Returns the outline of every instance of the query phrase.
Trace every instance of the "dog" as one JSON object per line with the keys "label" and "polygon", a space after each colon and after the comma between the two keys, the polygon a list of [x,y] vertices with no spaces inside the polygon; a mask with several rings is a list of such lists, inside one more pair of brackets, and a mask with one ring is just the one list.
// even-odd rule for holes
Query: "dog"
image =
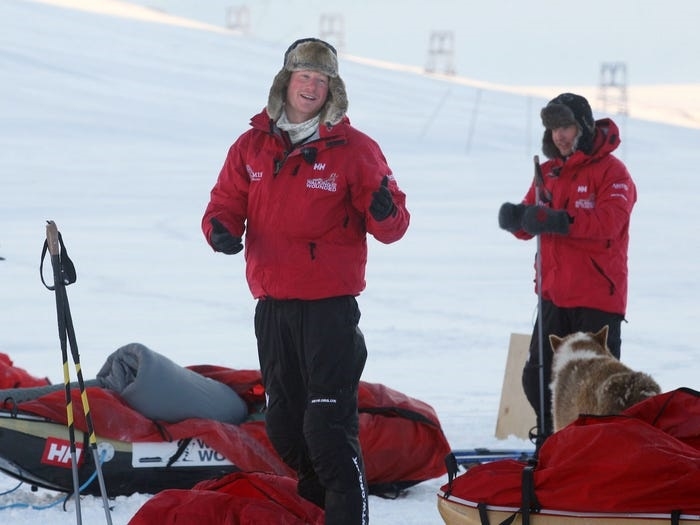
{"label": "dog", "polygon": [[550,334],[549,339],[553,352],[551,389],[552,393],[552,412],[554,431],[558,431],[578,418],[579,414],[604,415],[618,414],[636,403],[660,393],[660,387],[652,377],[647,374],[631,370],[612,355],[607,346],[608,325],[596,333],[586,332],[576,332],[563,337]]}

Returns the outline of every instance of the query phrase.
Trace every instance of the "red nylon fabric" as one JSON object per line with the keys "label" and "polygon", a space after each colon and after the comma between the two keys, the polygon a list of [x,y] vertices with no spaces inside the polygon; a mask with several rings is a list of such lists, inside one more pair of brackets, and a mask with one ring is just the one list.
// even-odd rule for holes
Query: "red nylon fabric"
{"label": "red nylon fabric", "polygon": [[245,525],[256,523],[264,523],[284,525],[324,525],[324,515],[323,510],[296,495],[296,482],[290,478],[260,473],[247,473],[239,472],[227,476],[219,480],[202,482],[190,490],[168,490],[160,492],[143,505],[131,519],[128,525],[208,524]]}
{"label": "red nylon fabric", "polygon": [[38,378],[31,375],[23,369],[15,366],[10,358],[7,354],[0,353],[0,390],[4,389],[25,388],[50,385],[48,378]]}
{"label": "red nylon fabric", "polygon": [[[360,417],[360,440],[365,460],[368,483],[372,485],[419,481],[439,477],[446,472],[444,458],[451,450],[433,408],[423,402],[379,384],[361,382],[359,395]],[[114,392],[90,386],[87,392],[95,433],[98,437],[130,442],[163,441],[166,434],[172,440],[190,437],[199,438],[229,459],[243,471],[258,471],[293,477],[294,473],[278,457],[267,438],[263,420],[247,422],[237,426],[204,419],[188,419],[177,423],[153,422],[132,409]],[[265,398],[259,370],[236,370],[206,365],[192,367],[194,371],[227,384],[246,400],[252,412],[260,409]],[[20,411],[48,418],[58,423],[66,424],[65,394],[62,389],[30,401],[20,403],[18,407]],[[75,428],[87,431],[80,392],[76,389],[72,391]]]}
{"label": "red nylon fabric", "polygon": [[[700,393],[687,389],[680,389],[648,399],[618,416],[583,416],[548,439],[541,448],[538,464],[534,472],[536,497],[544,509],[587,512],[635,513],[669,513],[676,509],[691,514],[700,514],[700,500],[698,491],[700,481]],[[489,505],[521,507],[521,476],[525,463],[509,460],[504,460],[473,467],[452,482],[451,497]],[[451,488],[444,484],[442,491],[447,492]]]}

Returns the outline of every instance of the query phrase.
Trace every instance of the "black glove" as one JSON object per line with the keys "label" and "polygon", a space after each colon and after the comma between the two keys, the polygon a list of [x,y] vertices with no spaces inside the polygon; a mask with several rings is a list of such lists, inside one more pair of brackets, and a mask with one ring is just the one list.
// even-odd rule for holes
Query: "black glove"
{"label": "black glove", "polygon": [[568,234],[570,224],[572,220],[565,210],[555,210],[541,206],[530,206],[524,211],[522,219],[522,228],[531,235],[537,235],[543,233],[551,233],[564,235]]}
{"label": "black glove", "polygon": [[385,175],[381,182],[379,189],[373,193],[372,199],[369,210],[373,218],[377,221],[383,221],[391,215],[396,215],[396,207],[393,201],[391,193],[388,187],[388,176]]}
{"label": "black glove", "polygon": [[522,221],[525,210],[528,206],[524,204],[514,204],[506,202],[499,209],[498,219],[499,227],[512,233],[522,229]]}
{"label": "black glove", "polygon": [[235,254],[240,252],[243,249],[242,238],[233,236],[218,219],[212,218],[210,221],[213,227],[210,237],[211,244],[215,251],[224,253],[225,254]]}

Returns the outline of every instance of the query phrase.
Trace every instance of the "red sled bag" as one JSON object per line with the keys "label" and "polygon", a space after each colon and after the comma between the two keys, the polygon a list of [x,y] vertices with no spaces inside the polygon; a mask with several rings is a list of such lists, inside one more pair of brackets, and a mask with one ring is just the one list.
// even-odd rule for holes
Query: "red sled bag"
{"label": "red sled bag", "polygon": [[50,381],[46,378],[36,378],[23,369],[15,366],[10,358],[7,354],[0,353],[0,390],[22,388],[36,387],[49,385]]}
{"label": "red sled bag", "polygon": [[160,492],[143,505],[127,525],[152,525],[156,523],[160,525],[180,524],[235,525],[273,524],[280,525],[324,525],[324,511],[296,494],[296,480],[287,477],[257,472],[236,472],[216,480],[209,480],[199,483],[189,490],[170,489]]}

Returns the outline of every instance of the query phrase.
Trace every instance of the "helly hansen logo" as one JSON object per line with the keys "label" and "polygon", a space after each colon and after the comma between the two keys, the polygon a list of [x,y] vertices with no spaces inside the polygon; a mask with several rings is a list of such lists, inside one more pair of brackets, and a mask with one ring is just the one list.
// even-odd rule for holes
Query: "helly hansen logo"
{"label": "helly hansen logo", "polygon": [[317,171],[321,171],[325,170],[326,164],[324,163],[315,163],[313,167],[313,170]]}
{"label": "helly hansen logo", "polygon": [[[72,464],[71,460],[70,443],[69,441],[52,437],[48,437],[45,446],[40,463],[65,468],[71,468]],[[83,448],[80,443],[76,443],[76,457],[79,467],[82,463],[83,455]]]}
{"label": "helly hansen logo", "polygon": [[580,185],[579,187],[578,185],[577,192],[580,193],[587,193],[588,191],[588,189],[586,185]]}

